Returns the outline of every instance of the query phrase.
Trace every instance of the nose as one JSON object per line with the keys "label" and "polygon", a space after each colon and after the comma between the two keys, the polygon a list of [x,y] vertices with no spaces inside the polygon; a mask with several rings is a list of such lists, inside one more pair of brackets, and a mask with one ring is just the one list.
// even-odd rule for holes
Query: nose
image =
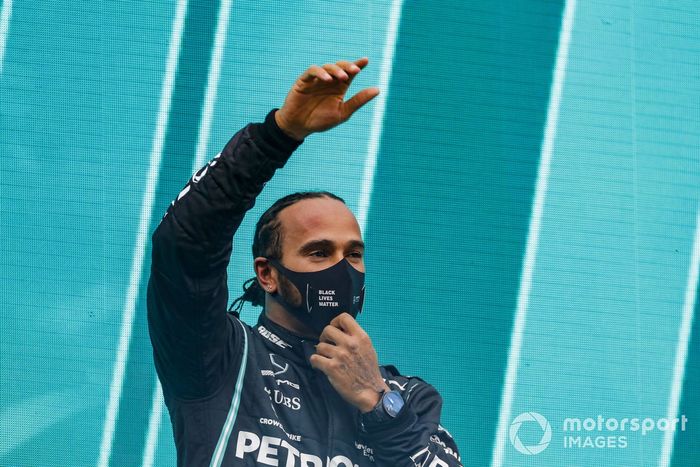
{"label": "nose", "polygon": [[342,251],[336,251],[332,256],[333,264],[335,264],[338,262],[343,260],[344,259],[344,255]]}

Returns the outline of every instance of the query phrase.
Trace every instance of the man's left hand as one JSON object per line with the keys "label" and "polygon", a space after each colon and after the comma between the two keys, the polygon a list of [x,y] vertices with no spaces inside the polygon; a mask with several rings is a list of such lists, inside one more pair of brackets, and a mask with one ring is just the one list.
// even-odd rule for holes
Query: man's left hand
{"label": "man's left hand", "polygon": [[316,348],[317,353],[310,356],[310,362],[313,367],[323,372],[328,378],[330,383],[345,400],[359,409],[363,413],[371,411],[379,401],[381,392],[391,390],[381,377],[376,352],[369,337],[352,316],[347,313],[343,313],[332,320],[330,324],[325,327],[319,338],[320,342]]}

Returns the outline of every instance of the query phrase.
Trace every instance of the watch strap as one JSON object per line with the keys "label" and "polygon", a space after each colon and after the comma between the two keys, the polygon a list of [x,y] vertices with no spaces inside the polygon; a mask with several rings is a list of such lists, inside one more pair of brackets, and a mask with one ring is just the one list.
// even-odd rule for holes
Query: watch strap
{"label": "watch strap", "polygon": [[362,413],[360,418],[363,426],[371,426],[378,425],[384,422],[394,419],[396,417],[388,413],[384,405],[388,393],[394,392],[400,395],[397,391],[391,391],[383,390],[381,394],[378,402],[370,412]]}

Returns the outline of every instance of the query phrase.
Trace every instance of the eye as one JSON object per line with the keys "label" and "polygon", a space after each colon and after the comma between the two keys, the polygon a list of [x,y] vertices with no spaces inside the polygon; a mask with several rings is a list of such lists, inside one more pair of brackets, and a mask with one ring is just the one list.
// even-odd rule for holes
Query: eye
{"label": "eye", "polygon": [[361,252],[355,251],[356,252],[352,252],[348,255],[354,258],[362,258],[362,254]]}
{"label": "eye", "polygon": [[326,257],[327,256],[326,252],[321,250],[317,250],[310,253],[310,256],[322,257]]}

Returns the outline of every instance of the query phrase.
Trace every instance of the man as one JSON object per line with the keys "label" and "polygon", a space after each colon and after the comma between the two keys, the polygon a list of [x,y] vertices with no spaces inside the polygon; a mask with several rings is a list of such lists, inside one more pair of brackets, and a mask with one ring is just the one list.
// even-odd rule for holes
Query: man
{"label": "man", "polygon": [[222,152],[194,175],[167,211],[153,235],[153,258],[148,290],[148,320],[156,367],[173,427],[179,466],[224,465],[347,466],[460,466],[456,445],[447,431],[439,425],[442,401],[435,388],[417,378],[401,376],[394,367],[378,365],[373,343],[354,318],[362,306],[364,291],[363,243],[357,221],[341,199],[327,192],[297,193],[278,200],[258,221],[253,247],[255,278],[247,282],[244,295],[233,304],[247,300],[265,307],[255,328],[240,321],[236,312],[228,313],[227,267],[232,249],[232,236],[263,187],[308,135],[339,125],[380,92],[375,88],[366,88],[344,103],[344,96],[352,80],[369,62],[367,58],[309,67],[294,84],[281,109],[271,111],[263,124],[250,124],[235,134]]}

